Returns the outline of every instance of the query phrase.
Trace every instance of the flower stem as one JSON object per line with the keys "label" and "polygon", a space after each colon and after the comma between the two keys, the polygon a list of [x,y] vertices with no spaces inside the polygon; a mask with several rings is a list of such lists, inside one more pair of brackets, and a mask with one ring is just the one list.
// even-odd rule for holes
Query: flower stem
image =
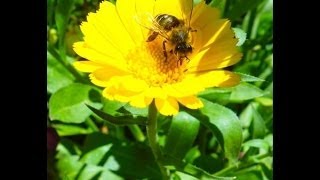
{"label": "flower stem", "polygon": [[161,172],[163,179],[169,179],[167,173],[166,169],[164,168],[159,160],[162,158],[160,147],[157,140],[157,110],[153,101],[149,106],[148,113],[148,118],[149,118],[148,122],[147,127],[146,126],[148,140],[153,154]]}

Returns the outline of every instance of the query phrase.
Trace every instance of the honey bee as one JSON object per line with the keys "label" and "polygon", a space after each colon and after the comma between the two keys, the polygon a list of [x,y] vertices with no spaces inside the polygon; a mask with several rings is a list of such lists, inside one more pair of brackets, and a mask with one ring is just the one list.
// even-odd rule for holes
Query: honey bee
{"label": "honey bee", "polygon": [[[184,10],[184,14],[188,14],[186,15],[189,16],[183,19],[179,19],[173,15],[167,14],[159,14],[153,17],[149,18],[151,21],[151,25],[144,25],[143,23],[139,23],[145,28],[149,29],[149,35],[145,42],[150,42],[156,39],[159,35],[164,38],[162,44],[163,52],[166,62],[168,57],[168,52],[176,56],[181,65],[184,59],[189,60],[188,55],[192,53],[193,49],[190,40],[190,32],[196,32],[196,30],[191,28],[190,25],[193,7],[193,0],[188,0],[187,3],[192,3],[188,6],[192,8],[188,10]],[[173,48],[168,51],[166,46],[167,42]]]}

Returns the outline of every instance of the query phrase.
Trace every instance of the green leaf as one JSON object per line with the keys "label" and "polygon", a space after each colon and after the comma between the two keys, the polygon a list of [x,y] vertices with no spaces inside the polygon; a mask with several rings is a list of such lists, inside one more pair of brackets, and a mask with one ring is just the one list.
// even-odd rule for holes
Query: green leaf
{"label": "green leaf", "polygon": [[198,146],[194,146],[196,147],[191,148],[187,153],[184,160],[188,163],[192,163],[196,158],[200,157],[201,154],[199,149]]}
{"label": "green leaf", "polygon": [[212,154],[208,155],[202,155],[194,161],[194,165],[205,170],[209,173],[211,174],[216,172],[220,170],[224,167],[224,162],[222,158],[220,158],[215,154]]}
{"label": "green leaf", "polygon": [[217,138],[225,153],[225,156],[233,163],[237,162],[237,159],[241,148],[242,138],[242,129],[240,121],[234,112],[227,108],[218,104],[213,103],[202,98],[202,102],[204,103],[204,107],[200,109],[201,115],[195,113],[191,113],[196,117],[209,129],[217,136]]}
{"label": "green leaf", "polygon": [[114,180],[124,180],[124,178],[123,178],[111,171],[109,171],[105,169],[101,174],[100,179],[103,180],[109,180],[107,179]]}
{"label": "green leaf", "polygon": [[246,40],[247,35],[246,32],[245,33],[242,29],[238,28],[232,28],[235,34],[235,36],[238,40],[238,44],[237,42],[236,46],[241,46]]}
{"label": "green leaf", "polygon": [[176,169],[176,170],[195,177],[202,180],[233,180],[236,178],[234,177],[223,177],[212,175],[207,172],[204,170],[189,163],[184,162],[171,156],[165,156],[164,159],[164,166],[169,169]]}
{"label": "green leaf", "polygon": [[68,85],[72,84],[75,79],[75,77],[60,63],[59,63],[57,59],[55,59],[47,50],[47,91],[51,93],[53,93],[57,91],[59,89]]}
{"label": "green leaf", "polygon": [[240,113],[239,118],[243,128],[248,128],[250,125],[251,124],[253,115],[251,103],[249,104],[248,104],[244,110]]}
{"label": "green leaf", "polygon": [[231,91],[232,93],[232,88],[209,88],[204,91],[200,92],[198,96],[206,99],[212,101],[217,102],[221,104],[229,102]]}
{"label": "green leaf", "polygon": [[94,131],[89,128],[84,128],[76,124],[53,124],[52,126],[56,129],[59,136],[67,136],[74,135],[85,134],[89,134],[93,132]]}
{"label": "green leaf", "polygon": [[60,178],[63,179],[76,179],[76,177],[78,173],[82,168],[85,165],[77,160],[79,160],[79,156],[75,155],[72,156],[67,156],[60,159],[58,159],[57,164],[57,169],[59,173]]}
{"label": "green leaf", "polygon": [[82,163],[85,164],[82,167],[82,168],[77,175],[75,179],[80,180],[84,180],[95,179],[95,177],[99,176],[101,171],[105,170],[101,167],[93,165],[87,164]]}
{"label": "green leaf", "polygon": [[145,117],[149,116],[148,115],[148,108],[138,108],[134,107],[129,104],[124,105],[123,107],[126,111],[131,113],[133,115],[137,115]]}
{"label": "green leaf", "polygon": [[101,103],[99,103],[100,99],[100,93],[96,89],[91,86],[77,83],[74,83],[70,85],[60,89],[52,95],[49,101],[49,115],[51,120],[57,120],[68,123],[81,123],[85,121],[87,117],[91,116],[91,111],[87,108],[85,104],[89,104],[97,108],[101,108]]}
{"label": "green leaf", "polygon": [[252,99],[258,97],[260,97],[264,95],[264,92],[260,89],[253,85],[246,83],[241,83],[235,87],[230,96],[230,100],[235,101],[240,101]]}
{"label": "green leaf", "polygon": [[241,146],[246,147],[253,147],[260,148],[266,151],[268,151],[270,147],[268,143],[269,142],[264,141],[266,140],[258,139],[254,139],[250,140],[242,144],[244,145]]}
{"label": "green leaf", "polygon": [[263,82],[266,80],[256,77],[246,74],[238,72],[235,73],[239,75],[240,75],[241,81],[244,82]]}
{"label": "green leaf", "polygon": [[197,119],[185,112],[178,112],[180,113],[175,116],[173,116],[173,117],[169,131],[167,137],[166,143],[163,151],[165,155],[166,154],[169,154],[174,157],[178,159],[182,159],[190,148],[191,148],[194,141],[198,133],[199,127],[200,127],[200,123]]}
{"label": "green leaf", "polygon": [[55,20],[59,37],[59,46],[60,52],[62,55],[62,57],[65,57],[65,45],[64,41],[65,33],[66,32],[69,19],[71,13],[74,6],[75,0],[58,0],[55,12]]}
{"label": "green leaf", "polygon": [[87,105],[88,108],[98,116],[104,120],[105,120],[110,123],[114,125],[129,125],[133,124],[146,125],[147,120],[146,119],[145,117],[140,116],[136,116],[136,117],[132,115],[123,114],[119,114],[116,116],[110,115],[89,105]]}
{"label": "green leaf", "polygon": [[[84,151],[84,155],[81,159],[80,156],[74,152],[74,143],[70,141],[65,141],[68,139],[62,139],[61,143],[57,147],[58,153],[56,157],[57,161],[57,169],[59,173],[60,179],[76,179],[83,180],[99,178],[105,179],[107,177],[113,179],[123,179],[106,168],[98,164],[98,159],[102,160],[106,152],[103,148],[106,146],[110,146],[106,148],[109,150],[112,144],[107,145],[93,149],[89,152]],[[96,137],[98,136],[93,136]]]}
{"label": "green leaf", "polygon": [[253,139],[265,138],[264,137],[266,132],[266,128],[267,129],[264,121],[260,114],[255,108],[256,107],[252,106],[253,118],[252,125],[251,123],[252,127],[251,126],[252,130],[252,135]]}
{"label": "green leaf", "polygon": [[83,165],[83,164],[79,162],[80,158],[78,154],[80,153],[77,146],[70,140],[63,138],[62,138],[57,147],[57,153],[55,158],[57,159],[56,167],[59,174],[60,179],[74,179],[77,175],[78,171],[80,171]]}
{"label": "green leaf", "polygon": [[242,15],[249,11],[250,10],[258,6],[262,1],[263,0],[239,0],[232,6],[227,12],[226,17],[232,21],[242,17]]}
{"label": "green leaf", "polygon": [[88,135],[84,143],[83,155],[80,162],[85,162],[86,164],[95,165],[113,172],[125,179],[142,179],[147,177],[152,179],[160,177],[160,172],[152,154],[151,150],[146,145],[138,143],[135,144],[131,143],[130,144],[100,133],[95,133]]}
{"label": "green leaf", "polygon": [[55,8],[54,4],[56,2],[53,0],[47,0],[47,24],[50,26],[52,24],[54,11],[54,6]]}
{"label": "green leaf", "polygon": [[239,173],[236,174],[237,178],[237,180],[263,180],[262,172],[259,170],[251,170],[251,171]]}
{"label": "green leaf", "polygon": [[177,171],[173,174],[172,174],[170,179],[175,180],[198,180],[198,178],[192,176],[182,172]]}
{"label": "green leaf", "polygon": [[272,106],[273,104],[273,99],[266,97],[258,97],[260,98],[256,98],[255,101],[260,103],[261,105],[266,106]]}
{"label": "green leaf", "polygon": [[105,98],[104,97],[102,101],[103,103],[103,109],[102,107],[103,112],[104,112],[111,115],[116,115],[120,113],[117,111],[125,105],[125,103],[117,101],[112,101]]}

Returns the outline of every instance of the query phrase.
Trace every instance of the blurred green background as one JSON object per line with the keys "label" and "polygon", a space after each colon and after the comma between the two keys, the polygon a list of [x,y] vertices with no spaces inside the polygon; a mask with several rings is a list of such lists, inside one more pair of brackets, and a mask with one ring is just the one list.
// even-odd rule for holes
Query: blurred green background
{"label": "blurred green background", "polygon": [[[240,47],[244,55],[241,61],[237,65],[227,68],[240,74],[242,78],[241,84],[232,88],[211,88],[199,95],[204,101],[205,106],[214,109],[209,112],[204,109],[199,113],[213,118],[208,122],[196,113],[185,109],[175,118],[159,116],[159,138],[163,151],[185,164],[171,168],[171,179],[212,179],[213,175],[227,177],[236,177],[240,180],[268,180],[273,179],[273,73],[273,0],[206,0],[207,4],[220,9],[224,17],[230,19],[238,38],[244,42]],[[48,123],[48,150],[47,169],[48,179],[160,179],[160,173],[152,154],[147,144],[145,134],[145,126],[140,124],[147,118],[147,109],[137,109],[123,103],[109,101],[101,97],[101,89],[90,83],[87,74],[80,73],[73,68],[72,63],[80,59],[72,50],[73,43],[83,39],[79,26],[89,12],[95,12],[98,8],[101,1],[95,0],[47,0],[47,75]],[[225,128],[221,122],[227,122],[233,120],[240,122],[239,127],[242,131],[236,132],[236,124],[228,124]],[[89,105],[104,112],[103,116],[93,113],[85,104]],[[241,140],[240,153],[232,148]],[[113,121],[121,120],[121,125],[115,125]],[[237,159],[237,164],[231,163],[230,159]],[[171,149],[171,145],[176,145],[176,149]],[[243,136],[235,136],[240,132]],[[119,113],[127,114],[120,117]],[[197,0],[195,4],[201,1]]]}

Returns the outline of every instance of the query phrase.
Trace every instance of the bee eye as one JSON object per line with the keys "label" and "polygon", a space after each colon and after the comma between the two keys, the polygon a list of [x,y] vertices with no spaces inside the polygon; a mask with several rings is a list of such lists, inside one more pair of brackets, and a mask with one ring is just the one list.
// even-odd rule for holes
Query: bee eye
{"label": "bee eye", "polygon": [[192,46],[190,45],[188,45],[187,48],[190,52],[192,50]]}

